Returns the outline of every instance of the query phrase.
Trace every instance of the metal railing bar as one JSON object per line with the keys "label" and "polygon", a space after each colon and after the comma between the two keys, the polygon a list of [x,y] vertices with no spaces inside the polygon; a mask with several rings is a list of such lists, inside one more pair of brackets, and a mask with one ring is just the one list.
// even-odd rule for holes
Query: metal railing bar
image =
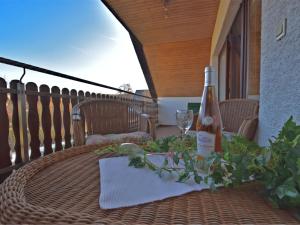
{"label": "metal railing bar", "polygon": [[[22,68],[23,68],[25,72],[25,69],[27,69],[38,72],[54,76],[79,82],[104,88],[117,91],[119,92],[126,93],[132,95],[141,97],[156,100],[151,97],[146,96],[127,91],[121,89],[98,83],[80,78],[54,71],[39,67],[9,59],[2,57],[0,57],[0,63],[1,63]],[[25,75],[25,74],[26,73],[22,74]]]}
{"label": "metal railing bar", "polygon": [[[47,96],[50,97],[58,97],[72,99],[80,99],[78,98],[87,99],[93,99],[95,98],[83,96],[76,96],[61,94],[48,93],[44,93],[39,91],[30,91],[26,90],[25,93],[27,95]],[[0,93],[15,94],[17,94],[17,90],[9,88],[4,88],[0,87]],[[153,104],[153,102],[148,101],[150,102],[139,100],[135,100],[136,103],[140,104],[144,103],[145,104]],[[118,99],[119,95],[109,95],[112,96],[116,96],[117,98],[116,101],[131,101],[131,99],[126,99],[120,100],[119,97]],[[102,99],[103,101],[108,99]],[[94,99],[98,99],[100,98],[96,98]]]}
{"label": "metal railing bar", "polygon": [[24,77],[26,73],[26,69],[24,68],[23,68],[23,73],[19,80],[21,83],[22,81],[22,80]]}

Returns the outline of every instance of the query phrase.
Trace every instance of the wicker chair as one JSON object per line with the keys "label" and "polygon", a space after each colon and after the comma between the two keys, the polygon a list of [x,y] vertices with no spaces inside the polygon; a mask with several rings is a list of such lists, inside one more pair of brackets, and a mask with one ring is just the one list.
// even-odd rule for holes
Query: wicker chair
{"label": "wicker chair", "polygon": [[250,140],[254,139],[258,123],[258,116],[259,102],[255,100],[245,99],[231,99],[220,102],[219,107],[220,105],[220,110],[223,126],[225,132],[235,133],[239,135],[243,136]]}
{"label": "wicker chair", "polygon": [[137,137],[144,138],[151,138],[155,139],[155,121],[150,115],[137,112],[130,102],[122,101],[114,99],[115,100],[101,99],[93,99],[84,101],[74,106],[72,112],[74,136],[74,144],[77,146],[87,144],[94,144],[105,139],[115,140],[120,139],[136,139]]}

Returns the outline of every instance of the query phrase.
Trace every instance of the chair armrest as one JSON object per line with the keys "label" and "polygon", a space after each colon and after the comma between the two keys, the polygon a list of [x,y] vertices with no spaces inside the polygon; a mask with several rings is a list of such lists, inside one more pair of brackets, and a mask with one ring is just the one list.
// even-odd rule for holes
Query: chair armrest
{"label": "chair armrest", "polygon": [[156,137],[155,126],[155,118],[150,116],[149,114],[140,114],[141,118],[141,123],[140,130],[145,132],[149,133],[151,137],[152,137],[154,141]]}
{"label": "chair armrest", "polygon": [[72,110],[72,115],[73,131],[74,145],[77,146],[84,145],[85,143],[85,135],[84,124],[84,120],[82,120],[82,116],[80,112],[80,110],[78,106],[74,106],[74,107]]}
{"label": "chair armrest", "polygon": [[257,128],[258,122],[258,117],[252,117],[254,118],[250,118],[244,119],[244,120],[239,128],[238,133],[238,135],[242,136],[248,139],[249,140],[253,140],[255,136]]}

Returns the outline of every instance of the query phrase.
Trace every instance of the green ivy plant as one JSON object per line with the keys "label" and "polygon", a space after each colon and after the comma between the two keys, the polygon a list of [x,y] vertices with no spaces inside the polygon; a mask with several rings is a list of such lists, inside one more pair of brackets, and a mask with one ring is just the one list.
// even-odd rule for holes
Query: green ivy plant
{"label": "green ivy plant", "polygon": [[[139,149],[124,148],[119,145],[113,145],[97,151],[97,154],[103,154],[109,152],[114,152],[118,154],[124,154],[129,156],[129,165],[138,168],[148,168],[154,171],[160,176],[164,173],[174,173],[178,175],[178,182],[185,182],[191,178],[197,183],[203,182],[209,184],[212,190],[215,190],[218,185],[229,186],[236,186],[240,185],[246,181],[255,180],[262,183],[267,197],[275,207],[285,208],[290,207],[300,207],[300,126],[295,123],[291,117],[284,125],[278,136],[271,139],[269,147],[262,147],[239,136],[235,136],[230,140],[223,138],[222,143],[223,153],[218,153],[214,152],[208,158],[203,158],[195,153],[196,145],[196,137],[188,136],[182,139],[173,136],[155,141],[149,141],[141,145]],[[161,165],[156,165],[149,160],[149,153],[165,153],[165,159]],[[203,171],[207,172],[203,177]]]}
{"label": "green ivy plant", "polygon": [[300,207],[300,126],[295,123],[291,117],[285,124],[277,137],[272,140],[269,140],[270,146],[264,149],[263,153],[257,161],[257,167],[254,171],[258,180],[260,180],[264,185],[268,198],[275,206],[283,208],[290,207]]}

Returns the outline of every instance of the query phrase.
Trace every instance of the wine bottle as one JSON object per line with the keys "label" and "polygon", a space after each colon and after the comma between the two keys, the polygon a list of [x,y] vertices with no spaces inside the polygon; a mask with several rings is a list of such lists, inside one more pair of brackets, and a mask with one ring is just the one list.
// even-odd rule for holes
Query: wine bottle
{"label": "wine bottle", "polygon": [[220,114],[219,106],[218,101],[216,97],[215,91],[215,87],[213,84],[213,79],[215,75],[214,69],[208,65],[205,69],[205,80],[200,109],[196,125],[197,135],[197,150],[198,154],[206,158],[210,153],[214,151],[218,152],[222,151],[221,149],[222,127],[222,122]]}

